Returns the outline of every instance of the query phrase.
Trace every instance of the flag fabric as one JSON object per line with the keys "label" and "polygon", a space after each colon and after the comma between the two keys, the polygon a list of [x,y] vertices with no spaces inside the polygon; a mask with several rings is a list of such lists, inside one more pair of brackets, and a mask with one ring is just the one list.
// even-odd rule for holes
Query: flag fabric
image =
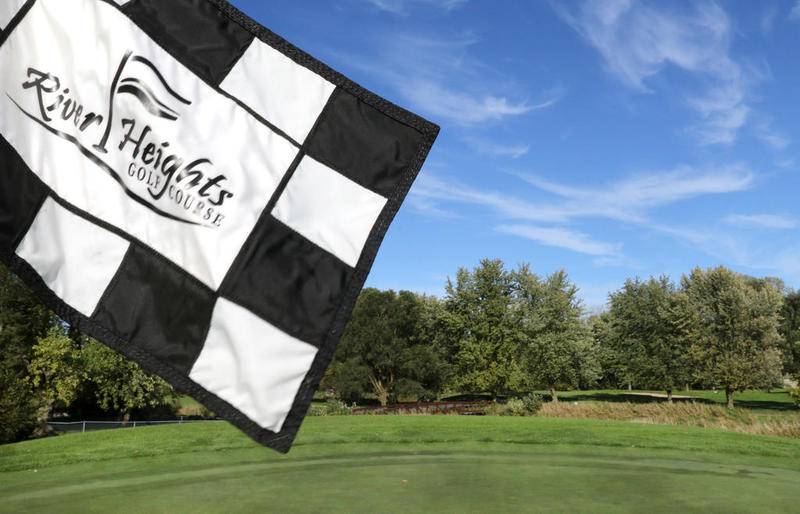
{"label": "flag fabric", "polygon": [[337,344],[381,242],[437,136],[438,127],[364,89],[261,26],[223,0],[1,0],[0,5],[0,257],[62,318],[186,392],[263,444],[287,452]]}

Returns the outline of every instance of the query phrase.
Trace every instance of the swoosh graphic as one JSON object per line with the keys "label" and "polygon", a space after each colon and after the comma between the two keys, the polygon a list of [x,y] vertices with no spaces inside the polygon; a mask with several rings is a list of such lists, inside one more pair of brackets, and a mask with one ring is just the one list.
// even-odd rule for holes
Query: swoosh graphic
{"label": "swoosh graphic", "polygon": [[166,81],[164,77],[152,62],[145,58],[137,55],[131,57],[131,61],[140,62],[145,65],[149,67],[155,74],[161,83],[164,88],[176,99],[181,102],[187,105],[191,105],[192,102],[184,98],[172,89]]}
{"label": "swoosh graphic", "polygon": [[[155,98],[153,94],[146,85],[133,78],[130,82],[123,84],[117,90],[119,94],[130,94],[136,97],[142,104],[149,113],[155,116],[173,121],[178,120],[178,114],[173,111]],[[132,82],[134,81],[139,82],[138,84]]]}
{"label": "swoosh graphic", "polygon": [[6,95],[13,104],[25,115],[52,134],[69,142],[76,146],[82,154],[107,173],[119,184],[130,198],[152,211],[164,217],[180,222],[196,226],[207,228],[211,228],[210,226],[187,220],[181,218],[166,212],[152,205],[130,190],[122,179],[113,168],[100,159],[92,152],[81,144],[79,140],[73,136],[53,128],[26,111],[10,96],[6,92]]}

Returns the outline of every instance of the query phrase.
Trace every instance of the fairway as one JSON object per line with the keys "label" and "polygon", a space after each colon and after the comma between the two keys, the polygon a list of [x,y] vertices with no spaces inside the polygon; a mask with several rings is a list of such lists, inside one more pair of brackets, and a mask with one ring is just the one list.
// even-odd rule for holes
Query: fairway
{"label": "fairway", "polygon": [[800,494],[800,441],[774,437],[759,437],[704,429],[562,419],[435,416],[309,417],[293,452],[286,457],[257,446],[224,422],[209,422],[190,425],[130,429],[70,435],[0,447],[0,512],[44,512],[506,512],[512,510],[536,512],[796,512]]}

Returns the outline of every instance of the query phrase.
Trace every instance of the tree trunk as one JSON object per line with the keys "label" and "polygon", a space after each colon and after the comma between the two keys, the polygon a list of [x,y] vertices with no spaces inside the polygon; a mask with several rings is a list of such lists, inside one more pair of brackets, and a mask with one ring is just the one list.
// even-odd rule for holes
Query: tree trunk
{"label": "tree trunk", "polygon": [[389,397],[389,393],[382,381],[373,377],[370,377],[370,381],[374,392],[380,403],[382,407],[386,407],[388,405]]}
{"label": "tree trunk", "polygon": [[734,401],[733,397],[734,391],[731,387],[726,387],[726,404],[728,409],[733,409],[734,407]]}
{"label": "tree trunk", "polygon": [[627,389],[628,391],[632,391],[632,382],[629,381],[627,385]]}
{"label": "tree trunk", "polygon": [[550,389],[551,401],[554,403],[558,403],[559,401],[557,393],[555,387],[551,386]]}
{"label": "tree trunk", "polygon": [[130,421],[131,414],[130,416],[130,411],[125,411],[123,414],[123,422],[127,425]]}
{"label": "tree trunk", "polygon": [[673,393],[672,389],[668,389],[667,392],[667,400],[669,404],[673,403]]}

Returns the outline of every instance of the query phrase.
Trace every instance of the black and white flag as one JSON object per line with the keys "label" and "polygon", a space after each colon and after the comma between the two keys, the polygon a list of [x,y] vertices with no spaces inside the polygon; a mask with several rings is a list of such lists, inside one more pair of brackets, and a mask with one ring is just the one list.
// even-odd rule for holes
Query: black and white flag
{"label": "black and white flag", "polygon": [[338,341],[384,235],[434,142],[438,127],[370,93],[261,26],[222,0],[0,0],[0,257],[57,313],[82,331],[111,346],[188,393],[262,443],[287,452]]}

